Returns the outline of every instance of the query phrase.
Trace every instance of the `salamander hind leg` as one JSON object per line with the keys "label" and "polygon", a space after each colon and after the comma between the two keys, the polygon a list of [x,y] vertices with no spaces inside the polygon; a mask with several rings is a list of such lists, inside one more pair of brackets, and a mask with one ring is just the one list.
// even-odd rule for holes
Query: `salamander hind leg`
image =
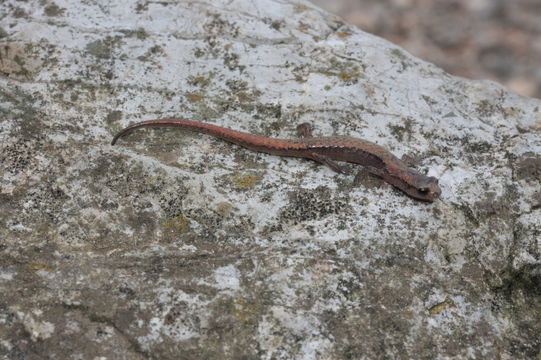
{"label": "salamander hind leg", "polygon": [[324,155],[323,155],[313,152],[311,155],[312,159],[325,165],[326,165],[334,171],[338,173],[344,174],[348,174],[349,170],[345,167],[340,165],[328,157]]}
{"label": "salamander hind leg", "polygon": [[303,123],[299,125],[298,125],[296,131],[297,129],[297,136],[303,138],[308,138],[313,136],[312,133],[312,128],[311,124],[307,123]]}

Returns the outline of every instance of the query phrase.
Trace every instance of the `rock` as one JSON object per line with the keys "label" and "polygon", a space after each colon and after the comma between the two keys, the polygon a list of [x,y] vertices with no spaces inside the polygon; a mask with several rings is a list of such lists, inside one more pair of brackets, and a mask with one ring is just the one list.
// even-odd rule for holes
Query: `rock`
{"label": "rock", "polygon": [[[541,243],[541,101],[520,97],[493,83],[456,78],[386,42],[350,26],[304,1],[188,2],[86,2],[5,0],[0,6],[0,110],[0,212],[0,354],[9,359],[56,358],[174,359],[277,358],[319,359],[360,358],[534,358],[540,354]],[[373,178],[353,187],[353,176],[339,175],[316,163],[255,153],[205,136],[172,129],[140,130],[110,147],[113,134],[135,121],[173,116],[187,118],[274,137],[293,137],[298,123],[313,122],[316,135],[349,135],[374,141],[397,154],[419,158],[418,170],[440,179],[442,198],[431,204],[419,203]]]}

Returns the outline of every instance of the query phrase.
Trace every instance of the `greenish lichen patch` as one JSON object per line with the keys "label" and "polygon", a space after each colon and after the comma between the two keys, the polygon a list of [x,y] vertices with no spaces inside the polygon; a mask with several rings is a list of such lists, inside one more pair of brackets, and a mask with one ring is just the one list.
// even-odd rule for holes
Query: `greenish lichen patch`
{"label": "greenish lichen patch", "polygon": [[340,38],[346,38],[352,35],[350,32],[339,32],[341,31],[334,33]]}
{"label": "greenish lichen patch", "polygon": [[305,12],[311,9],[310,8],[310,7],[304,4],[295,4],[294,7],[294,13],[297,14]]}
{"label": "greenish lichen patch", "polygon": [[205,98],[205,95],[200,93],[186,93],[185,95],[189,102],[193,103],[196,102],[200,101]]}
{"label": "greenish lichen patch", "polygon": [[122,117],[122,112],[118,110],[115,110],[108,113],[105,119],[107,123],[111,124],[112,123],[118,122]]}
{"label": "greenish lichen patch", "polygon": [[17,6],[15,7],[14,7],[12,11],[13,11],[13,16],[16,18],[28,18],[28,14],[27,13],[23,8]]}
{"label": "greenish lichen patch", "polygon": [[63,189],[54,183],[54,179],[48,178],[46,174],[40,181],[27,188],[21,189],[21,193],[24,197],[28,204],[25,208],[21,210],[19,219],[26,222],[31,219],[34,224],[45,225],[58,224],[64,217],[61,212],[62,206],[65,201],[69,200],[70,196],[65,193]]}
{"label": "greenish lichen patch", "polygon": [[402,72],[406,70],[410,67],[414,65],[411,60],[402,50],[397,48],[394,48],[390,50],[390,52],[391,56],[396,60],[394,61],[400,63],[401,67],[400,71],[398,72]]}
{"label": "greenish lichen patch", "polygon": [[156,57],[162,56],[165,54],[164,50],[161,46],[157,45],[150,47],[145,53],[145,54],[138,57],[138,60],[143,61],[148,61],[153,58]]}
{"label": "greenish lichen patch", "polygon": [[264,22],[269,25],[269,27],[277,31],[280,31],[281,28],[285,26],[285,22],[282,20],[274,20],[269,18],[267,19],[263,19]]}
{"label": "greenish lichen patch", "polygon": [[503,189],[506,191],[500,195],[488,189],[481,194],[480,193],[479,199],[474,203],[473,210],[477,217],[481,223],[485,222],[490,224],[499,219],[499,224],[490,230],[498,231],[497,227],[507,227],[512,221],[510,214],[515,212],[518,210],[517,197],[517,193],[518,189],[514,185],[510,185]]}
{"label": "greenish lichen patch", "polygon": [[86,51],[91,55],[99,59],[108,59],[112,58],[116,47],[123,39],[119,36],[111,37],[113,36],[108,36],[104,38],[92,41],[86,45]]}
{"label": "greenish lichen patch", "polygon": [[27,267],[31,270],[35,272],[42,271],[49,272],[49,273],[54,271],[56,267],[48,265],[44,263],[36,262],[32,262],[27,264]]}
{"label": "greenish lichen patch", "polygon": [[327,76],[339,78],[344,84],[351,85],[357,83],[358,79],[364,78],[364,72],[365,70],[363,65],[358,63],[349,61],[341,62],[335,58],[331,58],[329,66],[327,69],[321,70],[319,72]]}
{"label": "greenish lichen patch", "polygon": [[220,14],[214,13],[208,13],[209,21],[204,24],[203,27],[206,30],[207,34],[212,34],[221,36],[228,35],[235,37],[237,37],[239,33],[239,26],[225,19]]}
{"label": "greenish lichen patch", "polygon": [[249,90],[249,85],[247,81],[239,80],[235,79],[233,80],[227,80],[226,82],[226,86],[233,92],[244,92],[248,90]]}
{"label": "greenish lichen patch", "polygon": [[[541,342],[536,334],[538,329],[531,320],[538,319],[541,315],[541,290],[541,267],[534,265],[531,265],[516,269],[509,268],[501,273],[503,280],[501,285],[493,289],[496,298],[494,312],[499,315],[514,319],[520,327],[506,338],[506,348],[510,349],[511,353],[524,358],[529,357],[534,358],[540,354]],[[521,336],[526,336],[529,341],[522,341]]]}
{"label": "greenish lichen patch", "polygon": [[244,189],[251,188],[258,184],[262,178],[261,175],[252,173],[241,173],[229,177],[229,182],[239,189]]}
{"label": "greenish lichen patch", "polygon": [[251,303],[246,301],[245,299],[240,298],[233,301],[233,313],[238,321],[242,323],[251,323],[255,324],[261,312],[261,308],[258,309],[257,304]]}
{"label": "greenish lichen patch", "polygon": [[465,204],[461,204],[456,206],[461,210],[464,215],[465,219],[469,221],[472,225],[476,227],[480,226],[480,221],[477,214],[473,211],[471,207]]}
{"label": "greenish lichen patch", "polygon": [[190,223],[188,219],[182,215],[179,215],[164,221],[162,225],[167,229],[173,229],[177,231],[180,231],[188,227]]}
{"label": "greenish lichen patch", "polygon": [[128,37],[133,37],[139,40],[145,40],[149,35],[144,28],[140,28],[132,30],[132,29],[119,30],[121,33]]}
{"label": "greenish lichen patch", "polygon": [[513,162],[514,171],[514,175],[516,180],[521,180],[540,183],[541,181],[541,155],[530,152],[526,152]]}
{"label": "greenish lichen patch", "polygon": [[47,126],[42,123],[39,117],[40,113],[39,108],[35,105],[42,99],[40,93],[33,93],[31,94],[18,87],[13,88],[0,91],[0,98],[3,102],[11,104],[11,108],[7,107],[0,107],[0,114],[2,114],[2,118],[0,121],[12,121],[16,124],[15,135],[27,139],[37,138],[44,131]]}
{"label": "greenish lichen patch", "polygon": [[410,140],[412,135],[413,127],[415,123],[411,118],[407,117],[402,117],[398,122],[388,125],[388,127],[397,140],[401,142]]}
{"label": "greenish lichen patch", "polygon": [[408,58],[407,57],[403,51],[397,48],[394,48],[390,50],[391,54],[402,61],[404,61]]}
{"label": "greenish lichen patch", "polygon": [[203,89],[208,87],[212,84],[212,80],[215,76],[215,72],[209,72],[208,73],[196,75],[189,75],[187,80],[189,85],[195,86],[199,87]]}
{"label": "greenish lichen patch", "polygon": [[482,141],[472,142],[468,140],[470,139],[465,138],[464,145],[464,149],[473,156],[478,155],[485,153],[489,153],[493,150],[493,146],[490,142],[486,141]]}
{"label": "greenish lichen patch", "polygon": [[50,17],[54,17],[61,16],[63,15],[66,9],[65,8],[61,8],[56,4],[52,2],[49,3],[49,4],[45,6],[44,11],[45,15]]}
{"label": "greenish lichen patch", "polygon": [[432,315],[437,315],[444,311],[444,310],[449,309],[456,308],[456,306],[454,302],[450,298],[446,298],[443,302],[438,303],[432,306],[428,309],[428,312]]}
{"label": "greenish lichen patch", "polygon": [[[98,66],[93,66],[93,70],[97,70],[101,73],[90,80],[84,80],[80,78],[68,79],[64,79],[57,82],[57,91],[52,94],[57,100],[59,105],[67,110],[74,109],[84,112],[91,111],[86,114],[92,116],[92,106],[88,106],[104,96],[109,96],[113,90],[111,85],[107,79],[110,73],[108,69],[107,71],[98,70]],[[105,123],[108,129],[119,130],[120,125],[114,122],[110,122],[106,121]]]}
{"label": "greenish lichen patch", "polygon": [[[48,53],[47,49],[43,48],[38,44],[29,44],[23,45],[17,43],[5,45],[0,47],[0,74],[13,79],[26,81],[32,79],[43,67],[46,63],[42,59],[42,53]],[[50,53],[46,55],[51,55]]]}
{"label": "greenish lichen patch", "polygon": [[245,69],[245,65],[240,65],[240,55],[235,53],[229,52],[228,52],[223,55],[223,62],[224,64],[230,71],[237,70],[241,72]]}
{"label": "greenish lichen patch", "polygon": [[261,104],[258,101],[262,93],[261,91],[252,87],[248,87],[246,82],[234,80],[229,80],[226,84],[229,90],[227,91],[221,91],[219,95],[215,96],[210,99],[214,106],[214,111],[221,113],[225,113],[229,111],[238,110],[247,113],[252,113],[256,117],[264,117],[268,116],[275,117],[281,115],[281,106],[278,104]]}
{"label": "greenish lichen patch", "polygon": [[164,174],[163,170],[157,169],[151,173],[145,170],[141,163],[129,163],[128,159],[122,156],[109,156],[102,154],[94,160],[92,165],[85,169],[83,173],[96,181],[90,185],[101,191],[108,189],[120,197],[128,197],[133,198],[137,195],[133,193],[133,187],[137,182],[139,185],[138,194],[158,194],[162,191],[165,184]]}
{"label": "greenish lichen patch", "polygon": [[489,117],[501,112],[501,105],[495,103],[488,100],[482,100],[475,104],[476,106],[476,112],[482,117]]}
{"label": "greenish lichen patch", "polygon": [[450,112],[446,114],[442,117],[445,118],[453,118],[458,116],[453,112]]}
{"label": "greenish lichen patch", "polygon": [[291,72],[294,77],[295,81],[300,82],[306,82],[307,78],[310,73],[312,69],[310,65],[306,64],[302,63],[304,64],[296,64],[295,66],[289,67],[291,68]]}
{"label": "greenish lichen patch", "polygon": [[[531,305],[536,304],[541,305],[541,301],[539,299],[541,296],[541,267],[534,265],[527,265],[522,268],[516,269],[506,269],[503,274],[504,278],[502,285],[496,288],[495,291],[507,297],[521,301],[516,297],[524,296],[534,301]],[[531,311],[535,313],[541,313],[538,307],[531,307]]]}

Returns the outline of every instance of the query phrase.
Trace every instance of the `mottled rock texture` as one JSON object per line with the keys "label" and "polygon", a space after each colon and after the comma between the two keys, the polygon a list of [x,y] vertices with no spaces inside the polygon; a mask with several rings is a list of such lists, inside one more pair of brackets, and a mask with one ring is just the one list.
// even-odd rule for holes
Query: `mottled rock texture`
{"label": "mottled rock texture", "polygon": [[[535,358],[540,356],[541,310],[541,101],[520,97],[491,82],[475,82],[450,76],[441,70],[302,1],[95,1],[5,0],[0,5],[0,356],[9,359],[88,359],[102,356],[111,359],[260,359],[459,358]],[[316,135],[349,135],[373,140],[396,154],[416,157],[418,170],[441,179],[442,198],[432,204],[418,203],[374,178],[366,177],[360,185],[353,186],[353,175],[340,175],[314,162],[259,154],[204,136],[173,129],[140,130],[110,147],[113,133],[137,120],[177,116],[275,137],[292,137],[298,123],[313,122]]]}

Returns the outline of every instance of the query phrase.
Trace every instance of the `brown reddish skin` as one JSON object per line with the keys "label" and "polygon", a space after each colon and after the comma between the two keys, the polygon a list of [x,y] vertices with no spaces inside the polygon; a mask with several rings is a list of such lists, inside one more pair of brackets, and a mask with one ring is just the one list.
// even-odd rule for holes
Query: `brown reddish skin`
{"label": "brown reddish skin", "polygon": [[[113,139],[111,145],[115,144],[118,139],[134,130],[145,127],[177,127],[210,135],[255,151],[281,156],[308,158],[329,165],[333,170],[343,173],[348,171],[333,161],[341,161],[350,162],[365,166],[367,170],[415,199],[428,202],[432,202],[440,196],[441,192],[436,178],[426,176],[413,169],[407,167],[405,163],[377,144],[365,140],[349,137],[308,137],[297,139],[278,139],[255,135],[233,130],[210,124],[180,119],[160,119],[140,122],[129,126],[120,131]],[[307,134],[311,133],[308,129],[304,128]]]}

